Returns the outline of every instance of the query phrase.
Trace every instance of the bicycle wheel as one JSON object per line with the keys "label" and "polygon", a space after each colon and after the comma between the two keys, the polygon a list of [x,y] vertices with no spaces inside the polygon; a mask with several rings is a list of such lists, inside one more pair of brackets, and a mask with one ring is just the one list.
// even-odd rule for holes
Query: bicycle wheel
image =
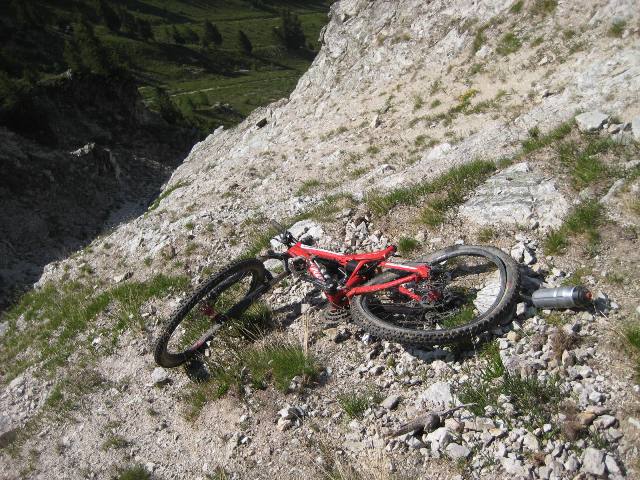
{"label": "bicycle wheel", "polygon": [[[500,250],[492,247],[460,245],[435,252],[417,262],[427,264],[431,267],[431,277],[427,280],[404,286],[423,298],[419,303],[395,289],[389,289],[353,297],[351,301],[351,310],[355,321],[372,334],[390,341],[417,346],[429,346],[459,343],[491,328],[511,315],[518,297],[520,278],[518,265],[511,257]],[[398,271],[387,271],[373,278],[365,285],[374,285],[384,283],[408,274]]]}
{"label": "bicycle wheel", "polygon": [[170,368],[181,365],[202,350],[227,321],[241,319],[246,316],[252,304],[267,290],[266,283],[270,277],[262,262],[256,259],[250,259],[231,264],[198,287],[193,294],[182,302],[171,315],[155,344],[154,351],[154,358],[157,364],[163,367]]}

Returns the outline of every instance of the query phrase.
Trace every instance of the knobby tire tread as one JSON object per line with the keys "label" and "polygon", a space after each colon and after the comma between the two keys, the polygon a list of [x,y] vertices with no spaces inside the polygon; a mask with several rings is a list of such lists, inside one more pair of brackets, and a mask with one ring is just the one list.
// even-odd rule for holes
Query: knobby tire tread
{"label": "knobby tire tread", "polygon": [[154,346],[154,359],[158,365],[167,368],[173,368],[183,364],[193,357],[194,353],[186,354],[184,352],[177,354],[173,354],[167,351],[167,347],[170,339],[176,328],[193,308],[199,302],[211,291],[228,277],[245,269],[257,269],[260,273],[262,281],[267,276],[267,272],[262,262],[257,259],[246,259],[237,261],[227,265],[224,269],[213,275],[207,280],[199,285],[191,295],[181,301],[165,324]]}
{"label": "knobby tire tread", "polygon": [[[424,263],[431,264],[438,263],[458,254],[480,254],[485,257],[499,262],[504,266],[506,279],[503,293],[498,303],[468,324],[456,328],[437,330],[416,330],[392,325],[380,319],[366,310],[362,304],[363,296],[354,296],[351,301],[351,310],[354,321],[371,334],[389,341],[420,347],[431,347],[437,345],[454,344],[469,340],[478,334],[494,327],[512,313],[519,297],[520,281],[520,270],[517,263],[506,253],[494,247],[458,245],[437,251],[417,261],[411,263],[417,264]],[[373,285],[386,282],[397,278],[398,274],[392,271],[387,271],[375,277],[364,285]]]}

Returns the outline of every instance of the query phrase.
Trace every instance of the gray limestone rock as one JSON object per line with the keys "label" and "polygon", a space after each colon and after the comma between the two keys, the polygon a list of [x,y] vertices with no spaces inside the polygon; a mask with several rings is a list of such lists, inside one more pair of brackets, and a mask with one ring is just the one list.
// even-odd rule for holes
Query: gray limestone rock
{"label": "gray limestone rock", "polygon": [[581,132],[591,132],[599,130],[607,120],[609,116],[601,112],[597,111],[590,111],[577,115],[575,118],[578,127]]}
{"label": "gray limestone rock", "polygon": [[634,117],[631,123],[633,136],[636,141],[640,141],[640,116],[635,116],[637,117]]}
{"label": "gray limestone rock", "polygon": [[605,459],[605,452],[601,450],[589,447],[584,450],[583,459],[583,466],[582,468],[584,472],[594,475],[599,476],[604,476],[606,470]]}
{"label": "gray limestone rock", "polygon": [[463,445],[456,443],[450,443],[445,450],[447,455],[451,458],[455,460],[468,458],[471,454],[471,450],[467,447]]}
{"label": "gray limestone rock", "polygon": [[480,225],[527,225],[536,220],[541,228],[554,228],[560,225],[569,208],[569,203],[557,189],[554,182],[546,178],[541,174],[532,170],[527,163],[523,162],[510,167],[488,179],[460,209],[460,214],[466,219]]}

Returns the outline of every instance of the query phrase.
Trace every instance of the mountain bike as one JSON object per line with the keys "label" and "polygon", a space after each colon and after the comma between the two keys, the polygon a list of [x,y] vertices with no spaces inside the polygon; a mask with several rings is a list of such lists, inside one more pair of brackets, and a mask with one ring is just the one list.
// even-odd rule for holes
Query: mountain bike
{"label": "mountain bike", "polygon": [[[366,253],[342,254],[314,247],[313,238],[304,235],[299,239],[286,229],[278,225],[279,234],[274,238],[285,250],[279,253],[271,249],[256,258],[239,260],[227,266],[204,282],[176,308],[162,329],[154,348],[154,358],[158,365],[169,368],[181,365],[211,346],[216,335],[225,324],[248,315],[252,305],[287,277],[294,276],[312,284],[325,294],[330,313],[349,314],[357,324],[376,337],[403,344],[420,347],[453,344],[466,341],[508,319],[513,313],[520,285],[519,267],[509,255],[494,247],[484,246],[457,245],[434,252],[421,259],[412,261],[389,261],[398,251],[393,244],[382,250]],[[273,275],[263,263],[271,258],[282,262],[282,272]]]}

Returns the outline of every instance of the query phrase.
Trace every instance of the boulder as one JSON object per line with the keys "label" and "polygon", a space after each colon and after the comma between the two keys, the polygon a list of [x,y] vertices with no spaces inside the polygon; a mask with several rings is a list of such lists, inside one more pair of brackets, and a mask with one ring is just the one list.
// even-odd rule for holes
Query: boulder
{"label": "boulder", "polygon": [[453,459],[453,460],[464,459],[468,458],[471,454],[471,450],[466,446],[455,443],[450,443],[446,448],[446,453],[449,457]]}
{"label": "boulder", "polygon": [[448,444],[452,442],[453,438],[449,430],[445,427],[440,427],[427,435],[426,440],[431,443],[431,451],[441,451],[445,449]]}
{"label": "boulder", "polygon": [[483,184],[475,192],[460,208],[460,214],[466,220],[481,226],[492,225],[529,225],[537,223],[541,229],[555,228],[561,225],[563,218],[569,209],[569,203],[557,189],[554,182],[538,172],[533,171],[525,161],[511,166],[491,177]]}
{"label": "boulder", "polygon": [[605,452],[601,450],[590,447],[584,450],[583,459],[583,466],[582,468],[584,472],[597,476],[604,476],[606,470],[605,459]]}
{"label": "boulder", "polygon": [[591,111],[580,114],[575,117],[576,123],[578,127],[581,132],[593,132],[599,130],[607,120],[609,118],[608,115],[598,111]]}
{"label": "boulder", "polygon": [[437,408],[442,408],[444,409],[449,408],[455,404],[454,397],[451,391],[451,385],[446,382],[436,382],[428,387],[426,391],[422,395],[422,400],[427,403]]}
{"label": "boulder", "polygon": [[400,401],[400,397],[397,395],[389,395],[383,402],[382,400],[381,406],[388,410],[392,410],[396,408]]}

